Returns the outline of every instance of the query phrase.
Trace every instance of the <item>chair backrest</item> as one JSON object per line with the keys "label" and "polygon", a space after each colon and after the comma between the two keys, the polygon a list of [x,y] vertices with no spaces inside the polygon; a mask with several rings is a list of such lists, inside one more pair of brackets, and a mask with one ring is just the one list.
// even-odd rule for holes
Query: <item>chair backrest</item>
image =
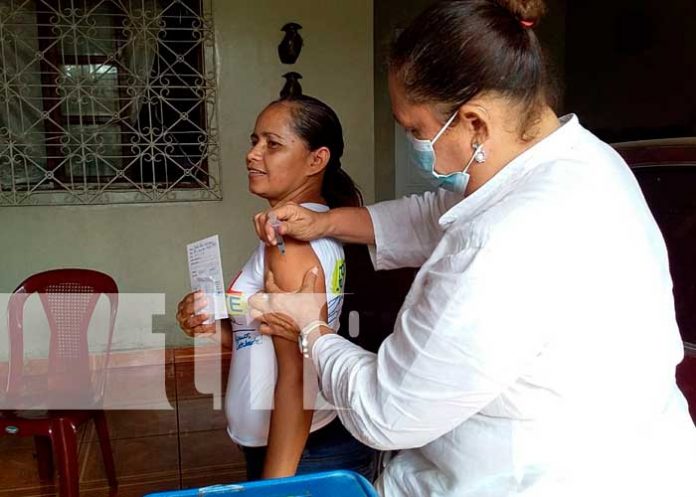
{"label": "chair backrest", "polygon": [[118,288],[114,280],[106,274],[88,269],[55,269],[32,275],[22,282],[13,292],[8,305],[8,327],[10,343],[10,363],[7,390],[10,395],[18,393],[22,389],[24,356],[24,307],[31,294],[38,294],[49,324],[50,336],[47,377],[50,383],[50,391],[55,394],[62,392],[98,388],[97,396],[102,396],[104,384],[93,386],[87,333],[94,310],[101,295],[105,295],[110,303],[109,329],[102,368],[106,368],[112,340],[118,304]]}
{"label": "chair backrest", "polygon": [[696,349],[687,346],[684,359],[678,366],[676,370],[676,380],[687,401],[692,419],[696,424]]}
{"label": "chair backrest", "polygon": [[685,359],[676,369],[677,382],[688,402],[692,418],[696,421],[696,213],[696,196],[693,189],[696,184],[696,139],[674,139],[616,145],[617,149],[632,169],[641,187],[647,202],[664,236],[669,255],[676,315],[685,349]]}
{"label": "chair backrest", "polygon": [[689,344],[696,344],[696,256],[696,196],[693,189],[696,184],[696,139],[673,139],[619,144],[615,147],[632,169],[641,187],[647,202],[664,236],[670,259],[670,269],[673,281],[676,313],[683,341]]}

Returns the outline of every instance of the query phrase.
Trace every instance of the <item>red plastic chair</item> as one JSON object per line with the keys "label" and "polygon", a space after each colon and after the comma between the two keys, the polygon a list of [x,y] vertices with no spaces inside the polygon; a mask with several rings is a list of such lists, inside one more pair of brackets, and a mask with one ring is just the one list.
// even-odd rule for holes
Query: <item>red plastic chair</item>
{"label": "red plastic chair", "polygon": [[[37,454],[39,478],[43,481],[52,481],[55,460],[59,477],[60,497],[79,497],[77,428],[87,421],[93,420],[98,435],[109,485],[116,489],[117,481],[105,414],[101,407],[106,377],[106,373],[118,303],[118,287],[109,275],[86,269],[58,269],[32,275],[17,287],[10,299],[8,307],[8,325],[10,344],[9,373],[5,398],[0,404],[0,436],[33,436]],[[50,345],[45,378],[41,376],[24,374],[24,307],[30,296],[37,292],[50,326]],[[90,356],[87,337],[87,332],[97,302],[102,294],[110,301],[110,319],[105,353],[98,358],[102,361],[101,374],[95,375],[96,358]],[[50,410],[60,404],[60,410]]]}

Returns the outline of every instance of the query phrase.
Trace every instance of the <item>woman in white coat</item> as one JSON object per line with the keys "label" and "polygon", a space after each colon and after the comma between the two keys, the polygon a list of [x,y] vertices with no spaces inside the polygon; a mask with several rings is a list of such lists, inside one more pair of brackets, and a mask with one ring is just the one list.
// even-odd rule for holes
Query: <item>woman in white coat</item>
{"label": "woman in white coat", "polygon": [[[392,50],[389,80],[394,117],[410,136],[412,164],[434,177],[441,187],[434,192],[360,208],[341,208],[318,214],[291,204],[272,209],[282,222],[280,234],[305,240],[329,236],[344,241],[370,244],[375,268],[421,267],[391,333],[376,355],[361,349],[316,320],[311,298],[274,294],[252,300],[263,332],[296,340],[316,365],[325,397],[339,407],[341,421],[358,440],[382,450],[399,450],[386,466],[378,485],[385,496],[693,496],[691,475],[696,464],[696,431],[675,381],[675,368],[684,354],[675,319],[667,254],[662,236],[627,165],[610,147],[583,128],[575,115],[558,118],[551,108],[544,59],[533,29],[544,10],[540,0],[461,0],[436,2],[401,33]],[[258,234],[270,245],[277,241],[266,212],[255,217]],[[312,292],[314,275],[309,272],[299,293]],[[266,288],[274,288],[271,274]]]}

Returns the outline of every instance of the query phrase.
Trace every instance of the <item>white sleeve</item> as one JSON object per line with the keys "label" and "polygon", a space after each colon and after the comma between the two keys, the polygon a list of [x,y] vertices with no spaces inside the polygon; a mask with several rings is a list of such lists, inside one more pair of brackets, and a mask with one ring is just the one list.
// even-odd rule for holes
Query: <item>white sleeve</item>
{"label": "white sleeve", "polygon": [[367,207],[372,220],[375,233],[375,246],[369,246],[370,255],[375,269],[379,270],[403,267],[420,267],[428,258],[443,235],[438,219],[456,203],[462,200],[461,196],[441,189],[432,192],[426,192],[420,195],[413,195],[396,200],[381,202]]}
{"label": "white sleeve", "polygon": [[548,328],[539,316],[548,316],[553,292],[546,288],[547,281],[536,272],[545,255],[513,244],[498,250],[469,248],[436,262],[414,283],[397,320],[394,332],[384,341],[377,355],[366,351],[336,335],[323,336],[314,343],[313,356],[325,397],[337,407],[342,422],[355,437],[367,445],[383,450],[407,449],[423,446],[450,431],[490,403],[515,381],[543,347]]}

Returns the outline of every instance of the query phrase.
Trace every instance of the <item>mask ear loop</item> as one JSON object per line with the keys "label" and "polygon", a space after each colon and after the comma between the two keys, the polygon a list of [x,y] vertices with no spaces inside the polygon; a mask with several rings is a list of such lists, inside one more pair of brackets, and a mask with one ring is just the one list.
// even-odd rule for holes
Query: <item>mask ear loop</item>
{"label": "mask ear loop", "polygon": [[457,116],[459,112],[455,112],[448,120],[445,124],[437,134],[431,141],[431,144],[434,144],[449,127]]}
{"label": "mask ear loop", "polygon": [[475,161],[479,164],[485,162],[487,158],[484,150],[483,149],[483,144],[474,143],[472,146],[474,149],[472,156],[466,165],[462,172],[467,173],[473,162]]}
{"label": "mask ear loop", "polygon": [[487,155],[483,147],[483,144],[479,144],[475,142],[472,146],[474,149],[474,158],[477,163],[484,163],[487,159]]}

